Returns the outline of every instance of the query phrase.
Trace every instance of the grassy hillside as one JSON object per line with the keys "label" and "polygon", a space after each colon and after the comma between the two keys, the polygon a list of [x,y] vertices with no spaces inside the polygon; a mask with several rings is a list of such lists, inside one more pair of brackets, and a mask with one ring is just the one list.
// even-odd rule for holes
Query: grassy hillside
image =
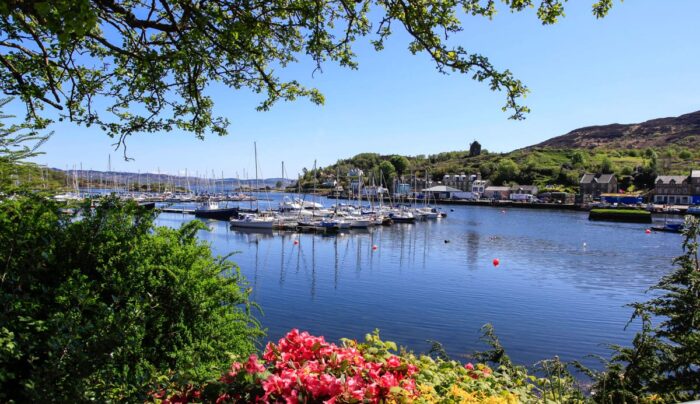
{"label": "grassy hillside", "polygon": [[301,184],[307,188],[338,176],[342,184],[347,184],[347,173],[352,168],[361,168],[368,178],[373,178],[375,183],[391,183],[394,178],[400,177],[406,180],[413,173],[421,178],[430,177],[435,181],[441,181],[445,174],[481,174],[482,178],[491,180],[494,185],[533,184],[542,188],[548,186],[559,189],[573,191],[577,189],[579,180],[584,172],[616,173],[622,189],[651,189],[656,174],[688,174],[690,169],[700,167],[700,111],[676,117],[655,119],[637,124],[615,124],[580,128],[533,146],[508,153],[495,154],[484,150],[480,154],[467,151],[455,151],[426,156],[383,156],[372,153],[363,153],[330,166],[313,171],[306,171]]}
{"label": "grassy hillside", "polygon": [[[491,180],[493,184],[533,184],[542,187],[549,186],[572,191],[577,189],[580,177],[586,172],[611,172],[616,174],[624,189],[648,189],[652,187],[655,174],[688,174],[691,167],[700,167],[700,149],[692,149],[673,145],[668,147],[642,150],[632,149],[573,149],[537,148],[520,149],[509,153],[490,153],[486,150],[477,156],[470,157],[469,151],[456,151],[430,155],[406,156],[409,164],[402,174],[404,179],[414,173],[423,179],[426,174],[435,181],[441,181],[444,175],[457,173],[473,174],[480,173],[483,178]],[[347,174],[350,169],[355,167],[363,169],[367,178],[374,178],[377,184],[382,177],[385,183],[388,176],[394,178],[400,175],[395,166],[393,176],[391,170],[383,175],[380,169],[382,162],[390,162],[392,156],[383,156],[372,153],[363,153],[349,159],[339,160],[336,164],[313,171],[307,171],[302,181],[303,186],[312,187],[315,177],[317,185],[339,173],[341,184],[347,184]]]}

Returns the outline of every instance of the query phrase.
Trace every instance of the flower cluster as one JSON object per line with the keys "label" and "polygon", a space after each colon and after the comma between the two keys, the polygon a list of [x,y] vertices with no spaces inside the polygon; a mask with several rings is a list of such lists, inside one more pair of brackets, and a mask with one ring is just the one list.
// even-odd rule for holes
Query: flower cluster
{"label": "flower cluster", "polygon": [[269,342],[263,354],[264,364],[260,363],[257,355],[251,355],[245,363],[234,362],[228,371],[221,376],[217,384],[198,389],[190,386],[176,394],[169,396],[163,392],[151,395],[155,400],[164,404],[206,401],[219,403],[242,402],[261,402],[294,404],[299,402],[352,403],[408,402],[418,397],[415,376],[419,369],[404,359],[389,353],[379,355],[372,350],[372,346],[350,342],[342,346],[326,342],[323,337],[318,337],[293,329],[276,344]]}
{"label": "flower cluster", "polygon": [[472,363],[468,363],[464,366],[467,371],[470,378],[477,380],[483,377],[489,377],[492,373],[492,369],[487,366],[483,364],[477,364],[476,368]]}
{"label": "flower cluster", "polygon": [[323,337],[316,337],[304,332],[292,330],[276,344],[268,343],[263,357],[268,364],[271,374],[262,384],[264,391],[263,400],[294,402],[301,400],[323,401],[328,403],[343,402],[379,402],[389,398],[412,397],[416,395],[415,381],[412,376],[418,371],[414,365],[406,363],[396,356],[390,356],[384,360],[375,360],[366,358],[361,350],[354,346],[340,347],[332,343],[327,343]]}

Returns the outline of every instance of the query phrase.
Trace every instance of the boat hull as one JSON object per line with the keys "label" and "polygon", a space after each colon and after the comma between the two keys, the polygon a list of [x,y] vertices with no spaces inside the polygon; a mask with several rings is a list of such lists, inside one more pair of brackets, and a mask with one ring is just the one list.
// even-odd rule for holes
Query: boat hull
{"label": "boat hull", "polygon": [[200,218],[227,221],[233,217],[237,217],[239,212],[238,208],[224,208],[220,209],[195,209],[194,213],[195,217]]}
{"label": "boat hull", "polygon": [[234,221],[231,221],[231,227],[234,228],[257,229],[263,229],[272,230],[274,222],[270,221],[253,221],[238,220]]}

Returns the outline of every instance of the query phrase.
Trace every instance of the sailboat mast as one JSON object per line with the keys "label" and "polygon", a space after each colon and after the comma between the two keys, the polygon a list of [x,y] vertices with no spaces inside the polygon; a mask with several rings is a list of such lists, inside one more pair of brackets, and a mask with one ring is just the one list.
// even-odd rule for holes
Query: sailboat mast
{"label": "sailboat mast", "polygon": [[258,170],[257,153],[257,149],[256,142],[254,142],[254,150],[255,168],[255,181],[256,191],[258,188]]}

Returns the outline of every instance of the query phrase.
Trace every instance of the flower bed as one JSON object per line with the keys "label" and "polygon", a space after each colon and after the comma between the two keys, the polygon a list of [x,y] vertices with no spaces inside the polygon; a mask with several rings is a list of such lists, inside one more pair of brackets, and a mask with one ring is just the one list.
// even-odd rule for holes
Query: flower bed
{"label": "flower bed", "polygon": [[514,403],[531,401],[536,398],[532,393],[533,387],[522,374],[515,374],[505,369],[494,370],[483,364],[462,364],[456,361],[439,360],[404,352],[398,354],[395,343],[382,341],[376,332],[367,336],[364,343],[345,339],[340,346],[308,333],[292,330],[276,344],[268,342],[261,359],[252,354],[246,361],[237,361],[217,380],[201,386],[191,386],[162,388],[151,396],[154,402],[164,403],[210,402],[223,403],[262,402],[287,403],[356,403],[415,402]]}

